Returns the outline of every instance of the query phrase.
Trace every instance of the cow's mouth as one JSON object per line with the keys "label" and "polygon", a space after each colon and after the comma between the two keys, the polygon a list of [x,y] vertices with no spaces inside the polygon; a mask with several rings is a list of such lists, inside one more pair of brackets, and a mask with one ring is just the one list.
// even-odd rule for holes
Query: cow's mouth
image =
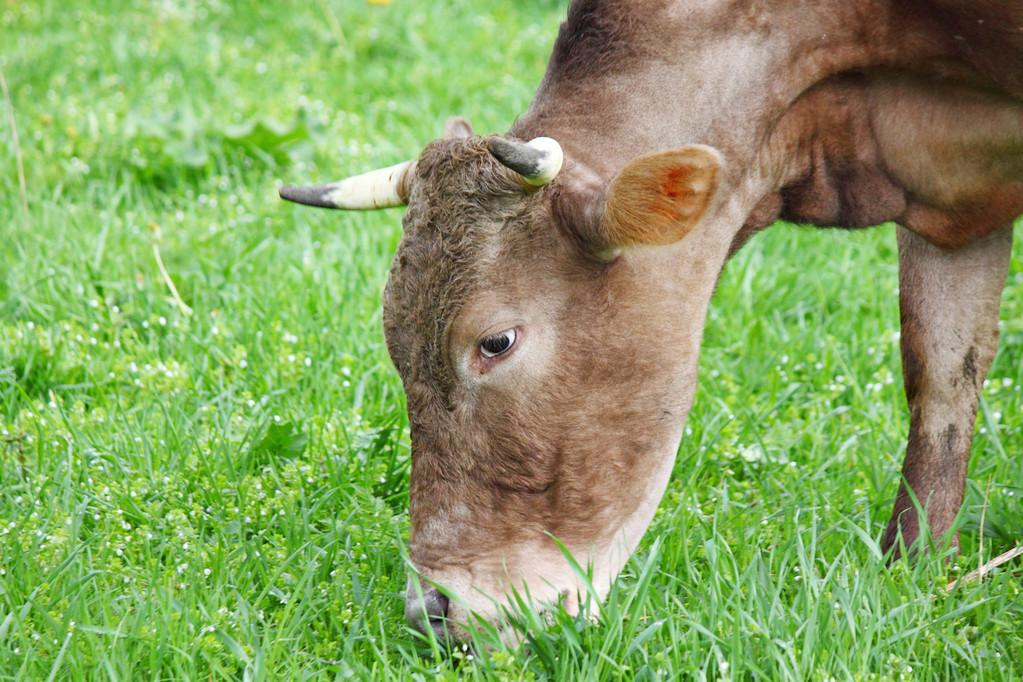
{"label": "cow's mouth", "polygon": [[[591,582],[571,569],[559,551],[560,561],[552,555],[540,557],[530,566],[538,572],[519,580],[515,587],[485,587],[487,580],[481,580],[473,570],[464,568],[453,574],[425,577],[419,572],[420,587],[415,587],[416,577],[411,577],[406,593],[406,617],[410,625],[434,645],[434,640],[444,648],[466,644],[490,649],[499,646],[518,648],[529,642],[533,633],[564,622],[565,618],[583,617],[592,622],[599,616],[601,596],[597,595]],[[447,597],[442,600],[435,598],[441,592]]]}
{"label": "cow's mouth", "polygon": [[[492,648],[498,643],[510,648],[528,646],[531,632],[537,627],[544,628],[554,626],[558,621],[559,609],[564,608],[565,612],[574,618],[578,617],[578,600],[570,596],[571,592],[567,589],[562,591],[554,602],[514,606],[510,605],[499,607],[497,614],[488,618],[474,612],[470,615],[468,624],[447,617],[429,620],[427,625],[415,627],[423,637],[429,638],[431,633],[426,630],[428,626],[436,642],[450,653],[459,650],[470,653],[482,647]],[[597,613],[588,613],[587,620],[596,622]],[[529,615],[523,613],[522,608],[530,609]]]}

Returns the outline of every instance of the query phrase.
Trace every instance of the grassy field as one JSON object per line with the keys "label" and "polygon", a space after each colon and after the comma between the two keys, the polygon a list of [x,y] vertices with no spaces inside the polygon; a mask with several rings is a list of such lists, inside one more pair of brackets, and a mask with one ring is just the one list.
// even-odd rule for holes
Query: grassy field
{"label": "grassy field", "polygon": [[1017,248],[1004,301],[1002,346],[984,396],[963,518],[963,553],[948,567],[933,559],[885,569],[877,545],[895,493],[907,426],[898,360],[897,278],[893,227],[850,233],[778,226],[755,239],[727,268],[711,309],[698,394],[668,493],[645,541],[592,626],[564,615],[530,631],[528,650],[478,648],[445,655],[407,630],[402,619],[409,452],[404,396],[382,341],[379,295],[400,230],[400,211],[355,215],[298,209],[275,198],[279,182],[323,180],[405,159],[438,134],[448,114],[465,114],[480,131],[503,131],[530,101],[564,10],[564,0],[235,2],[224,0],[0,0],[0,59],[23,152],[28,212],[23,211],[7,106],[0,127],[0,679],[556,679],[1011,679],[1023,676],[1023,589],[1010,570],[946,595],[945,584],[1023,538],[1023,250]]}

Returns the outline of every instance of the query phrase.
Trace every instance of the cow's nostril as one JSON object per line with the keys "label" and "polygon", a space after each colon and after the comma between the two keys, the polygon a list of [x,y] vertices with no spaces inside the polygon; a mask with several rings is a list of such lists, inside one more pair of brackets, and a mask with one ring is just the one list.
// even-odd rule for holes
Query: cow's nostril
{"label": "cow's nostril", "polygon": [[432,588],[424,592],[423,598],[424,598],[425,613],[431,621],[438,621],[446,618],[448,612],[449,600],[445,595],[441,594],[438,590]]}
{"label": "cow's nostril", "polygon": [[424,587],[421,599],[418,594],[410,593],[406,607],[406,616],[409,624],[426,633],[427,628],[431,628],[439,635],[443,634],[444,628],[443,623],[447,616],[449,607],[449,599],[433,587]]}

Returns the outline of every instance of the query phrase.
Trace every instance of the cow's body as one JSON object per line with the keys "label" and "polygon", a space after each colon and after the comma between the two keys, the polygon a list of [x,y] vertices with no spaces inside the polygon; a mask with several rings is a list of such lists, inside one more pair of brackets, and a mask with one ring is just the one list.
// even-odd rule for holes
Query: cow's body
{"label": "cow's body", "polygon": [[1009,223],[1023,212],[1023,112],[1023,4],[998,2],[900,2],[861,0],[809,3],[740,1],[695,3],[689,1],[612,3],[589,0],[574,3],[535,101],[510,132],[526,140],[540,133],[557,138],[571,158],[606,180],[636,156],[697,141],[719,148],[728,161],[729,181],[752,198],[762,195],[747,210],[746,234],[779,218],[824,226],[863,227],[895,220],[947,248],[962,245]]}
{"label": "cow's body", "polygon": [[[510,132],[526,140],[541,133],[558,139],[592,182],[605,182],[635,156],[696,141],[721,149],[727,161],[736,219],[724,224],[743,227],[732,236],[721,234],[705,258],[718,264],[726,241],[732,254],[753,234],[778,219],[827,227],[865,227],[891,221],[899,224],[904,370],[912,423],[904,476],[928,511],[934,536],[947,532],[961,504],[979,390],[996,349],[998,301],[1008,265],[1012,221],[1023,212],[1023,4],[1003,2],[911,2],[864,0],[806,3],[762,1],[614,3],[586,0],[574,3],[557,41],[547,75],[530,109]],[[893,547],[900,526],[907,544],[916,540],[917,524],[912,501],[903,486],[884,542]]]}
{"label": "cow's body", "polygon": [[[408,395],[413,444],[411,557],[423,575],[461,594],[451,605],[433,589],[408,595],[411,620],[467,622],[470,609],[493,618],[511,589],[527,587],[538,600],[572,599],[580,585],[548,534],[594,566],[594,584],[606,589],[642,535],[663,493],[692,398],[706,307],[726,258],[753,233],[779,218],[825,226],[863,227],[887,221],[898,222],[905,386],[912,416],[904,476],[884,546],[915,542],[920,528],[910,489],[927,512],[933,535],[947,533],[961,504],[979,392],[996,348],[998,304],[1010,257],[1012,221],[1023,212],[1023,4],[1006,2],[841,0],[810,2],[738,0],[575,0],[535,100],[505,138],[478,138],[458,123],[416,161],[339,184],[285,190],[285,196],[305,203],[346,208],[408,203],[404,232],[385,296],[385,332]],[[362,197],[353,187],[393,188],[387,197]]]}

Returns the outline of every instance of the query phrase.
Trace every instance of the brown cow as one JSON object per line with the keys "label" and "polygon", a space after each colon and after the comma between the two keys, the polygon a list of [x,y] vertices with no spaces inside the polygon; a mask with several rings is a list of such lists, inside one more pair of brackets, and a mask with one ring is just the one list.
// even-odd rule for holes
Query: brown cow
{"label": "brown cow", "polygon": [[886,549],[915,543],[919,530],[914,494],[935,537],[947,535],[961,505],[980,388],[996,349],[999,300],[1010,256],[1012,221],[1023,212],[1023,4],[998,0],[575,0],[559,35],[544,79],[529,109],[505,136],[478,137],[459,119],[415,161],[327,186],[282,189],[283,198],[315,205],[352,209],[408,204],[384,299],[384,326],[390,352],[407,391],[413,453],[411,481],[411,558],[421,575],[459,596],[451,600],[430,586],[409,592],[407,614],[412,623],[441,630],[444,619],[461,635],[472,611],[493,620],[512,589],[527,589],[536,600],[575,606],[579,584],[550,535],[593,568],[596,588],[606,590],[642,536],[664,491],[696,384],[697,357],[708,302],[724,262],[751,234],[779,218],[823,226],[864,227],[887,221],[898,222],[903,362],[911,425],[902,483],[883,543]]}

